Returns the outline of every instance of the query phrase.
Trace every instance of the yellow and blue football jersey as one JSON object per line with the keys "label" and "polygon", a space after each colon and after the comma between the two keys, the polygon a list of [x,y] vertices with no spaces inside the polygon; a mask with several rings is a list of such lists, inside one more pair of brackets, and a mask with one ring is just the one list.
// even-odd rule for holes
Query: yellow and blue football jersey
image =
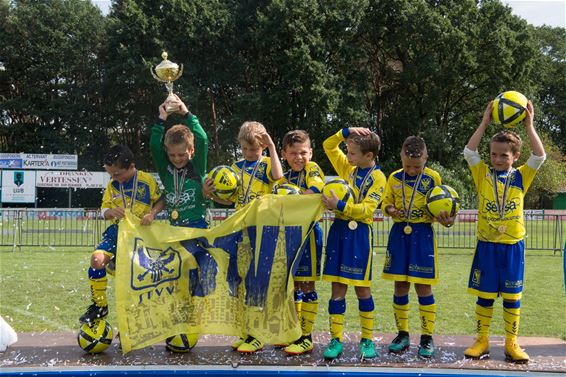
{"label": "yellow and blue football jersey", "polygon": [[[152,175],[143,171],[137,170],[130,180],[123,184],[123,189],[125,197],[126,209],[132,208],[132,212],[136,216],[140,218],[150,212],[154,204],[161,198],[161,194],[157,184]],[[110,209],[120,207],[124,208],[124,202],[120,188],[120,183],[112,179],[108,184],[104,193],[101,208],[104,209]],[[137,178],[136,193],[133,192],[137,174]],[[134,202],[132,207],[132,199]]]}
{"label": "yellow and blue football jersey", "polygon": [[296,172],[290,169],[284,173],[284,177],[280,181],[296,185],[300,188],[302,192],[303,192],[309,189],[315,193],[321,193],[324,185],[324,175],[321,169],[318,164],[310,160],[305,166],[305,168],[299,172]]}
{"label": "yellow and blue football jersey", "polygon": [[[385,210],[388,205],[392,205],[399,210],[407,210],[416,185],[418,176],[410,176],[404,173],[404,169],[400,169],[390,174],[388,178],[383,199],[381,206],[382,211],[385,216],[389,216]],[[433,223],[433,218],[426,208],[426,195],[431,188],[441,184],[441,178],[438,172],[432,169],[425,167],[415,193],[413,202],[411,206],[411,212],[410,216],[399,218],[394,218],[393,222],[403,222],[408,221],[412,223]],[[403,177],[405,175],[404,185],[405,197],[403,200]]]}
{"label": "yellow and blue football jersey", "polygon": [[[343,211],[336,211],[336,218],[345,220],[350,219],[362,222],[366,224],[371,224],[373,220],[373,214],[378,207],[383,197],[386,183],[386,177],[380,169],[375,167],[363,188],[361,187],[366,174],[370,168],[360,169],[354,166],[349,163],[345,154],[340,150],[339,145],[345,141],[342,129],[335,134],[326,139],[323,144],[324,149],[336,172],[341,178],[347,181],[349,185],[353,190],[356,199],[363,198],[355,203],[347,203]],[[359,192],[361,188],[364,192]]]}
{"label": "yellow and blue football jersey", "polygon": [[[477,236],[480,241],[513,244],[523,239],[526,234],[523,213],[524,197],[536,174],[537,170],[530,167],[526,164],[516,169],[512,169],[508,172],[497,172],[481,161],[470,168],[478,196],[478,215]],[[507,193],[503,207],[503,218],[501,218],[498,209],[503,201],[503,194],[507,183]],[[497,175],[497,191],[499,198],[495,199],[493,180],[493,174]]]}
{"label": "yellow and blue football jersey", "polygon": [[247,161],[244,159],[236,162],[231,166],[240,178],[240,184],[237,191],[229,200],[236,203],[236,209],[239,209],[245,206],[249,202],[266,194],[271,194],[274,182],[271,173],[271,162],[269,157],[263,156],[258,160],[253,162]]}

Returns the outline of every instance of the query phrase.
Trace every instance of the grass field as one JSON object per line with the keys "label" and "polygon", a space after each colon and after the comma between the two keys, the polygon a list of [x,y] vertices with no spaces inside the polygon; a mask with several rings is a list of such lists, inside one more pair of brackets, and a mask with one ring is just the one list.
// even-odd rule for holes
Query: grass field
{"label": "grass field", "polygon": [[[86,274],[91,248],[71,250],[67,248],[51,247],[46,250],[0,251],[0,313],[18,332],[74,331],[78,329],[78,318],[89,303],[90,297]],[[546,251],[527,251],[526,258],[525,286],[522,307],[520,335],[558,337],[566,340],[566,304],[561,255]],[[473,254],[472,249],[441,249],[439,255],[440,282],[434,291],[438,309],[436,334],[473,334],[475,298],[466,292],[469,270]],[[396,333],[391,306],[393,283],[380,278],[384,257],[383,248],[377,248],[375,256],[373,288],[373,296],[376,303],[376,314],[375,331],[379,333]],[[328,321],[327,306],[330,284],[325,282],[318,282],[318,291],[321,304],[315,327],[316,331],[328,331]],[[348,293],[346,327],[347,331],[359,331],[358,305],[352,288]],[[410,300],[410,318],[411,332],[419,333],[417,296],[411,291]],[[501,300],[497,300],[491,334],[503,334]],[[113,291],[109,288],[111,307],[109,320],[117,326],[113,304]],[[114,284],[110,278],[110,288]]]}

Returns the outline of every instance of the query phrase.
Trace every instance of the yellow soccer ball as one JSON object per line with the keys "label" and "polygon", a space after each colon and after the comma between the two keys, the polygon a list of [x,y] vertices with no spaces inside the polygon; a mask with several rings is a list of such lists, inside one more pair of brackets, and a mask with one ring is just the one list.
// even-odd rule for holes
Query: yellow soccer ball
{"label": "yellow soccer ball", "polygon": [[460,200],[457,192],[449,186],[445,185],[440,185],[432,188],[426,195],[426,207],[433,217],[438,216],[441,211],[447,211],[450,217],[452,217],[460,210]]}
{"label": "yellow soccer ball", "polygon": [[497,124],[501,124],[509,128],[515,127],[520,122],[525,119],[527,114],[526,109],[528,100],[524,95],[516,91],[507,91],[498,95],[493,101],[492,116],[493,121]]}
{"label": "yellow soccer ball", "polygon": [[100,353],[107,349],[111,343],[113,338],[113,332],[112,327],[108,322],[103,319],[99,319],[91,323],[85,323],[80,327],[77,338],[79,346],[85,351],[89,353]]}
{"label": "yellow soccer ball", "polygon": [[223,199],[227,199],[231,197],[237,190],[239,185],[239,178],[235,171],[229,166],[225,165],[221,165],[214,168],[207,174],[207,178],[212,180],[212,184],[215,189],[214,194],[219,198]]}
{"label": "yellow soccer ball", "polygon": [[333,179],[328,182],[324,185],[322,192],[325,196],[332,196],[331,190],[338,198],[346,203],[354,203],[355,201],[354,193],[352,189],[348,184],[348,182],[342,179]]}
{"label": "yellow soccer ball", "polygon": [[190,334],[181,334],[170,337],[166,339],[166,348],[173,352],[177,352],[181,353],[188,352],[198,343],[199,334],[192,333]]}
{"label": "yellow soccer ball", "polygon": [[301,189],[297,186],[293,184],[289,183],[281,183],[283,184],[278,184],[274,185],[273,190],[272,189],[273,194],[282,195],[294,195],[301,194]]}

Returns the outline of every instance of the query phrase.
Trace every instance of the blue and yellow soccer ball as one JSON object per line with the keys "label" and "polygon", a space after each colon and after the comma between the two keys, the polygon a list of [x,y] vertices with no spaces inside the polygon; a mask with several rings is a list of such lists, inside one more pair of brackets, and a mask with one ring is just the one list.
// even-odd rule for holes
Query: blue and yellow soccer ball
{"label": "blue and yellow soccer ball", "polygon": [[219,165],[211,170],[207,175],[207,178],[212,180],[212,184],[215,189],[214,193],[218,198],[223,199],[227,199],[231,197],[237,190],[240,183],[239,180],[240,180],[237,174],[230,166],[224,165]]}
{"label": "blue and yellow soccer ball", "polygon": [[435,217],[439,215],[441,211],[446,211],[452,217],[457,214],[460,208],[460,200],[457,192],[449,186],[445,185],[440,185],[432,188],[426,195],[426,207],[433,217]]}
{"label": "blue and yellow soccer ball", "polygon": [[282,195],[294,195],[301,194],[301,189],[296,185],[289,183],[281,183],[283,184],[278,184],[274,185],[273,190],[272,189],[273,194]]}
{"label": "blue and yellow soccer ball", "polygon": [[85,351],[89,353],[100,353],[107,349],[111,344],[113,337],[113,330],[111,325],[103,319],[98,319],[91,323],[85,323],[80,327],[77,338],[79,346]]}
{"label": "blue and yellow soccer ball", "polygon": [[349,203],[353,204],[355,201],[354,193],[352,189],[348,184],[348,182],[342,179],[336,178],[338,179],[333,179],[327,182],[323,188],[322,193],[326,196],[331,197],[332,195],[331,191],[335,192],[334,193],[339,199],[348,204]]}
{"label": "blue and yellow soccer ball", "polygon": [[492,116],[493,121],[497,124],[501,124],[509,128],[515,127],[520,122],[525,119],[527,114],[526,109],[528,100],[524,95],[516,91],[507,91],[498,95],[493,101]]}
{"label": "blue and yellow soccer ball", "polygon": [[173,352],[183,353],[188,352],[195,347],[197,343],[199,338],[199,334],[193,333],[188,334],[179,334],[172,337],[167,338],[165,343],[167,349]]}

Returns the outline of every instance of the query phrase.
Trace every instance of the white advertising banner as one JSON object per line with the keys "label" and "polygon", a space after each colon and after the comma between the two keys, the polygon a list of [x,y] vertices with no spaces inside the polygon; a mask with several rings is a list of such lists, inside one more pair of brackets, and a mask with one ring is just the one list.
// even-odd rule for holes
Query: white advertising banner
{"label": "white advertising banner", "polygon": [[36,178],[36,187],[49,188],[104,188],[109,180],[109,175],[104,172],[72,171],[38,171]]}
{"label": "white advertising banner", "polygon": [[35,183],[35,171],[10,170],[2,170],[2,183],[1,202],[6,203],[34,203],[36,194]]}
{"label": "white advertising banner", "polygon": [[65,170],[76,170],[78,166],[78,160],[77,155],[57,154],[36,154],[18,153],[0,153],[0,167],[5,168],[12,169]]}
{"label": "white advertising banner", "polygon": [[77,155],[64,155],[42,154],[22,154],[23,169],[53,169],[72,170],[76,170],[78,166]]}

